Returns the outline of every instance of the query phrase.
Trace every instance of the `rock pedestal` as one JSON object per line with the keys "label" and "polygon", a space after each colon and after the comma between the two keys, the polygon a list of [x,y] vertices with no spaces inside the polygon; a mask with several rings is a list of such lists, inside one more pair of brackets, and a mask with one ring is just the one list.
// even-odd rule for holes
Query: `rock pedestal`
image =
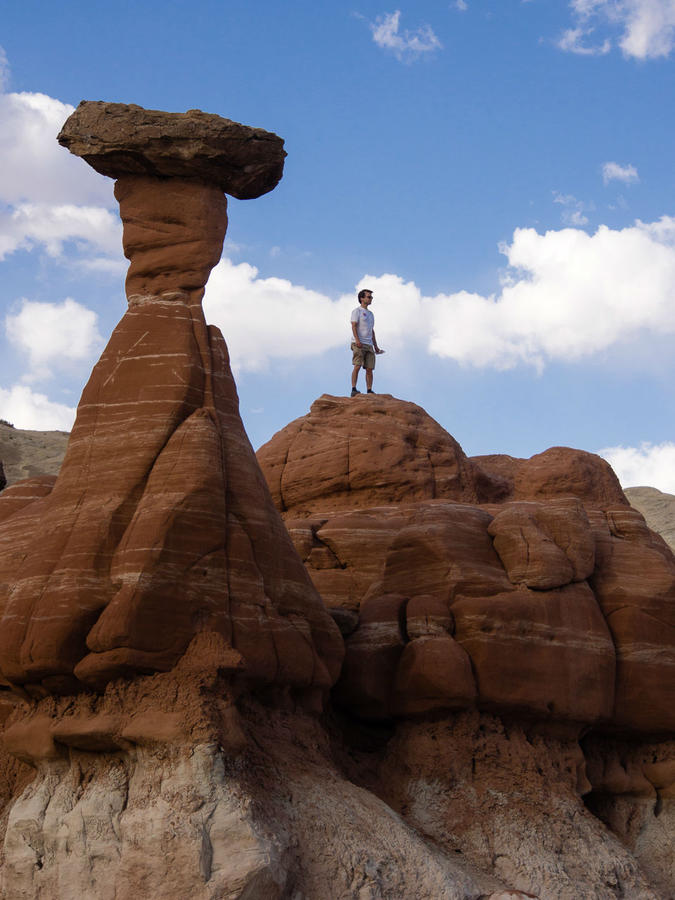
{"label": "rock pedestal", "polygon": [[271,189],[281,175],[284,143],[274,135],[196,112],[176,116],[117,104],[83,103],[65,125],[59,140],[104,173],[116,177],[115,192],[123,223],[123,249],[130,262],[126,285],[129,309],[115,330],[82,395],[64,463],[52,489],[35,499],[23,489],[24,503],[17,507],[13,491],[5,492],[0,503],[0,667],[7,682],[35,696],[101,688],[118,677],[171,669],[196,633],[215,632],[231,649],[228,665],[235,679],[305,692],[325,692],[338,675],[343,650],[341,638],[306,573],[274,507],[239,416],[237,395],[222,334],[204,321],[201,303],[208,274],[220,258],[227,222],[225,190],[251,198]]}

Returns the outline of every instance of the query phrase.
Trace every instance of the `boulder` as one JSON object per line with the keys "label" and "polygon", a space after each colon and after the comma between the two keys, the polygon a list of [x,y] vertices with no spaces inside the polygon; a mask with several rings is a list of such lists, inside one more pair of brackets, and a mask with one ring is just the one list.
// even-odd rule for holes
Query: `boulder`
{"label": "boulder", "polygon": [[463,647],[449,635],[445,634],[417,638],[406,645],[397,668],[392,697],[392,709],[396,715],[405,716],[428,713],[432,711],[461,709],[474,706],[476,698],[476,684],[470,659]]}
{"label": "boulder", "polygon": [[115,178],[130,175],[148,175],[158,178],[185,178],[211,184],[239,199],[251,199],[271,191],[282,178],[285,155],[283,140],[274,134],[195,109],[182,114],[146,109],[137,105],[83,100],[59,132],[58,141],[72,153],[83,158],[99,173]]}

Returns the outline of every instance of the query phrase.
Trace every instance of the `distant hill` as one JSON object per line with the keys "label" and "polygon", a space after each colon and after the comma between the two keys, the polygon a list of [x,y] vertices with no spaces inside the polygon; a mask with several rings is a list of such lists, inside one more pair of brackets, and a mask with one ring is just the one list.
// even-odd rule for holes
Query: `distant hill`
{"label": "distant hill", "polygon": [[60,431],[38,431],[18,429],[0,421],[0,459],[8,486],[20,480],[43,474],[58,474],[66,450],[69,433]]}
{"label": "distant hill", "polygon": [[624,489],[624,492],[632,506],[642,513],[649,527],[661,535],[675,553],[675,495],[662,492],[653,487],[642,486]]}

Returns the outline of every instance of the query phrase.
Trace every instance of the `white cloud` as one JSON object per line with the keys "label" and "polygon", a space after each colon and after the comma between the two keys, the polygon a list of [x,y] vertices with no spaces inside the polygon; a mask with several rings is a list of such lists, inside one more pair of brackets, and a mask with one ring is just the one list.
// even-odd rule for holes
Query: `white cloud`
{"label": "white cloud", "polygon": [[567,30],[557,44],[562,49],[577,53],[590,53],[607,52],[611,45],[609,38],[596,47],[590,47],[582,42],[593,33],[596,25],[618,33],[618,43],[625,56],[640,59],[651,59],[668,56],[675,45],[675,0],[571,0],[570,5],[577,27]]}
{"label": "white cloud", "polygon": [[579,55],[597,56],[609,53],[611,46],[610,40],[606,39],[600,44],[590,45],[584,42],[593,32],[593,28],[585,29],[578,27],[577,28],[567,29],[556,43],[559,49]]}
{"label": "white cloud", "polygon": [[109,263],[113,261],[119,266],[122,256],[121,243],[122,227],[119,217],[102,207],[80,206],[69,204],[53,205],[41,203],[22,203],[10,210],[0,214],[0,260],[19,249],[29,250],[41,245],[51,258],[61,257],[66,242],[74,242],[77,248],[87,253],[100,252],[117,260],[105,260]]}
{"label": "white cloud", "polygon": [[511,245],[501,248],[511,266],[498,296],[488,298],[472,295],[435,300],[431,308],[435,310],[430,350],[466,364],[506,369],[522,362],[541,367],[549,360],[575,361],[602,351],[618,342],[633,339],[645,331],[660,334],[675,333],[675,308],[671,300],[675,289],[675,218],[664,218],[653,224],[640,223],[620,231],[601,226],[594,235],[571,228],[539,234],[533,229],[516,229]]}
{"label": "white cloud", "polygon": [[230,347],[234,365],[241,370],[263,369],[273,359],[305,359],[349,343],[349,312],[356,304],[356,290],[365,286],[374,289],[377,341],[388,351],[409,347],[470,366],[504,370],[523,363],[540,369],[552,361],[574,362],[651,333],[661,336],[675,333],[675,217],[665,217],[649,225],[641,222],[619,231],[602,226],[592,235],[574,227],[540,234],[533,229],[516,229],[510,244],[500,248],[509,262],[499,294],[488,296],[463,291],[425,296],[414,282],[406,282],[395,274],[362,277],[353,293],[334,299],[279,278],[259,278],[256,268],[222,259],[211,275],[204,304],[208,319],[221,327]]}
{"label": "white cloud", "polygon": [[672,50],[675,42],[675,0],[628,0],[623,5],[626,11],[624,32],[620,44],[625,55],[642,59],[668,56]]}
{"label": "white cloud", "polygon": [[24,385],[15,385],[8,389],[0,388],[0,418],[12,423],[17,428],[37,430],[57,430],[70,431],[75,420],[76,410],[63,404],[52,402],[43,394],[34,392],[28,387]]}
{"label": "white cloud", "polygon": [[462,11],[466,11],[468,8],[468,3],[464,0],[455,0],[454,6],[457,10]]}
{"label": "white cloud", "polygon": [[43,93],[0,93],[0,157],[4,161],[0,171],[0,202],[13,205],[27,203],[94,205],[108,207],[113,206],[113,181],[97,173],[82,160],[75,157],[57,143],[56,136],[74,108]]}
{"label": "white cloud", "polygon": [[0,45],[0,91],[4,91],[9,81],[10,74],[9,63],[4,48]]}
{"label": "white cloud", "polygon": [[114,268],[117,274],[122,266],[121,227],[114,200],[112,180],[98,174],[85,163],[58,145],[56,137],[66,119],[73,111],[73,107],[41,93],[2,93],[2,84],[8,70],[6,58],[0,47],[0,160],[0,260],[19,250],[44,249],[49,256],[61,260],[65,242],[72,242],[76,261],[86,267],[92,265],[92,256],[102,254],[103,259],[93,261],[94,268]]}
{"label": "white cloud", "polygon": [[273,359],[290,358],[317,355],[335,346],[348,345],[349,314],[356,305],[355,296],[347,296],[335,301],[320,293],[279,278],[258,278],[258,269],[246,263],[235,264],[224,257],[213,270],[207,286],[204,307],[208,321],[219,326],[228,342],[233,367],[237,370],[261,370]]}
{"label": "white cloud", "polygon": [[639,178],[637,170],[632,164],[622,165],[615,162],[605,162],[602,166],[603,181],[606,186],[611,180],[616,180],[628,183],[638,182]]}
{"label": "white cloud", "polygon": [[596,452],[610,463],[623,487],[650,486],[667,493],[675,493],[675,442],[667,442],[656,444],[644,442],[638,447],[628,447],[620,446],[601,449]]}
{"label": "white cloud", "polygon": [[52,368],[62,368],[77,363],[90,361],[101,348],[103,341],[97,327],[97,314],[69,298],[60,304],[35,302],[24,300],[18,313],[7,315],[5,319],[6,334],[11,343],[28,356],[30,372],[23,380],[35,380],[49,377]]}
{"label": "white cloud", "polygon": [[385,14],[377,18],[375,22],[370,24],[374,42],[381,48],[392,51],[398,60],[405,61],[411,61],[422,54],[431,52],[442,48],[442,45],[429,25],[422,25],[414,31],[405,30],[399,33],[400,9],[394,12]]}
{"label": "white cloud", "polygon": [[554,191],[554,202],[565,207],[561,217],[564,224],[579,227],[585,226],[589,220],[584,214],[585,204],[581,201],[571,195],[564,195],[558,192]]}

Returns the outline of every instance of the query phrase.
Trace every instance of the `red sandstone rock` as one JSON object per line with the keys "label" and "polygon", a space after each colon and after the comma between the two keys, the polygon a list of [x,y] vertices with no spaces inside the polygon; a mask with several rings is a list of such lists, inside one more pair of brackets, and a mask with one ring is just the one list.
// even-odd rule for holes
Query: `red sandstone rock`
{"label": "red sandstone rock", "polygon": [[[370,625],[348,633],[346,680],[335,694],[353,710],[377,719],[441,708],[454,665],[456,645],[468,653],[477,681],[476,703],[481,707],[547,721],[581,722],[643,732],[673,731],[675,664],[675,561],[662,540],[648,530],[641,516],[628,506],[613,471],[598,456],[565,448],[553,448],[526,461],[497,456],[467,460],[456,442],[416,406],[379,396],[348,399],[321,397],[306,416],[290,424],[258,452],[276,502],[291,526],[291,533],[317,589],[331,608],[357,611],[383,597],[402,596],[409,621],[403,633],[404,647],[392,619],[386,667]],[[434,458],[453,459],[453,478],[435,478]],[[433,635],[439,637],[433,653],[413,645]],[[492,485],[489,501],[479,508],[476,499],[489,493],[484,486]],[[377,459],[383,468],[379,480],[374,466]],[[425,447],[426,459],[415,451]]]}
{"label": "red sandstone rock", "polygon": [[396,594],[385,594],[363,604],[360,613],[359,628],[346,640],[346,653],[341,679],[334,695],[337,702],[365,718],[386,718],[392,714],[391,699],[392,687],[400,656],[404,648],[404,634],[405,598]]}
{"label": "red sandstone rock", "polygon": [[299,513],[346,509],[439,498],[469,502],[488,502],[499,497],[504,490],[500,479],[491,480],[467,459],[457,442],[418,406],[383,395],[353,398],[343,398],[323,395],[312,406],[309,414],[285,427],[258,451],[258,459],[267,478],[274,501],[280,510]]}
{"label": "red sandstone rock", "polygon": [[547,504],[527,502],[510,503],[497,512],[488,529],[497,552],[512,582],[539,589],[549,589],[563,586],[573,581],[583,581],[592,574],[595,563],[595,543],[586,514],[578,500],[554,501]]}
{"label": "red sandstone rock", "polygon": [[406,632],[410,640],[421,638],[454,634],[454,619],[447,603],[443,600],[432,595],[417,595],[409,600],[406,607]]}
{"label": "red sandstone rock", "polygon": [[607,462],[599,456],[583,451],[565,447],[553,447],[528,459],[521,459],[503,455],[476,456],[470,459],[490,477],[501,479],[506,486],[503,499],[522,500],[548,500],[556,497],[577,498],[585,504],[604,509],[610,506],[629,505],[616,476]]}
{"label": "red sandstone rock", "polygon": [[475,669],[480,705],[496,710],[509,710],[544,718],[556,718],[584,722],[606,722],[612,715],[614,696],[615,663],[614,648],[609,631],[591,590],[583,583],[545,592],[521,589],[489,598],[458,598],[452,606],[456,624],[455,638],[469,654]]}
{"label": "red sandstone rock", "polygon": [[[126,281],[126,293],[129,298],[161,295],[178,291],[195,294],[194,300],[200,300],[210,272],[221,257],[223,239],[227,228],[227,200],[218,186],[176,178],[160,181],[156,177],[140,175],[122,175],[115,184],[115,196],[119,203],[123,227],[123,247],[130,264]],[[198,223],[204,223],[203,227],[196,227]]]}
{"label": "red sandstone rock", "polygon": [[438,710],[461,709],[473,706],[476,699],[476,683],[472,670],[471,659],[461,645],[446,634],[419,638],[406,645],[397,668],[391,703],[394,714],[402,716],[420,714]]}
{"label": "red sandstone rock", "polygon": [[0,522],[19,511],[23,507],[48,494],[52,490],[57,476],[44,475],[20,481],[4,490],[0,499]]}
{"label": "red sandstone rock", "polygon": [[[225,343],[217,329],[206,326],[201,305],[206,278],[220,255],[227,222],[225,200],[219,187],[200,181],[123,174],[116,186],[124,227],[124,249],[131,262],[127,284],[129,309],[115,330],[84,391],[62,468],[50,492],[46,483],[18,486],[0,498],[0,665],[6,680],[34,691],[73,691],[85,685],[100,688],[115,677],[171,669],[197,632],[214,632],[239,652],[231,670],[251,681],[324,691],[337,677],[344,652],[341,637],[310,581],[274,506],[242,425]],[[87,140],[109,148],[110,165],[120,166],[116,153],[125,132],[112,134],[105,127],[95,138],[87,130]],[[80,108],[70,125],[98,127],[100,108],[91,122]],[[163,145],[180,158],[184,145],[165,140]],[[87,155],[81,144],[73,143],[71,150]],[[136,107],[131,118],[137,123],[143,111]],[[252,138],[252,172],[257,162]]]}
{"label": "red sandstone rock", "polygon": [[648,530],[641,515],[636,510],[619,508],[607,511],[605,520],[596,520],[595,533],[597,552],[597,565],[590,582],[605,615],[616,647],[617,659],[617,680],[614,719],[621,727],[655,733],[669,733],[675,730],[675,558],[661,537]]}

